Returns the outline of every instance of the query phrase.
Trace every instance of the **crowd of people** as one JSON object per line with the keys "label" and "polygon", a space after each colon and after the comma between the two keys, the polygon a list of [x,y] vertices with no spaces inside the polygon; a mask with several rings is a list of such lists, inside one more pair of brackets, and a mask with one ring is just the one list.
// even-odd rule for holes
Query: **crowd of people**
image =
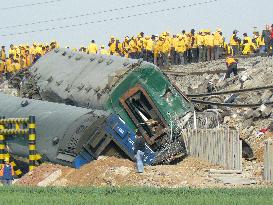
{"label": "crowd of people", "polygon": [[[112,35],[107,46],[104,45],[98,46],[93,39],[87,47],[81,46],[79,49],[75,48],[66,48],[76,51],[84,52],[90,54],[94,54],[99,53],[105,55],[112,55],[121,56],[134,59],[141,59],[155,64],[161,67],[164,66],[185,64],[216,60],[225,55],[231,55],[235,56],[240,55],[250,55],[255,53],[263,55],[264,54],[272,55],[273,49],[273,23],[270,28],[269,24],[262,32],[254,31],[251,37],[246,33],[243,33],[242,38],[240,38],[238,30],[234,30],[230,38],[231,39],[224,39],[221,29],[218,29],[214,32],[208,29],[203,29],[197,32],[193,28],[189,33],[184,30],[180,33],[172,35],[168,32],[164,32],[159,35],[145,35],[142,31],[137,35],[132,37],[126,36],[123,41],[122,41]],[[11,45],[7,51],[4,45],[1,50],[0,72],[5,74],[8,78],[16,71],[29,67],[41,57],[53,49],[61,47],[56,41],[52,41],[50,44],[34,43],[31,46],[27,45],[18,45],[20,46]]]}

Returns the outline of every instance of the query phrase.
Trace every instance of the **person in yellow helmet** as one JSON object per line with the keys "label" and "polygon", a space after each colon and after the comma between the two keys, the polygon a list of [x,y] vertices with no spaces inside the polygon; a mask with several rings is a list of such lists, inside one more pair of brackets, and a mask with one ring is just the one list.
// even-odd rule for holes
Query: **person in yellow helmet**
{"label": "person in yellow helmet", "polygon": [[99,54],[106,55],[110,55],[109,51],[107,49],[106,50],[104,45],[103,45],[102,45],[99,52],[101,53]]}
{"label": "person in yellow helmet", "polygon": [[96,44],[94,40],[92,40],[87,49],[87,53],[90,54],[96,54],[98,51],[98,46]]}

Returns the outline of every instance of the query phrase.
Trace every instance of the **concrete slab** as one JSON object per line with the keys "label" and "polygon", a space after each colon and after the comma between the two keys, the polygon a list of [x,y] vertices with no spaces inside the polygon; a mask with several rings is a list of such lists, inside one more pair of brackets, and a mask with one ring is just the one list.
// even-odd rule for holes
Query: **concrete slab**
{"label": "concrete slab", "polygon": [[237,185],[247,185],[256,184],[256,181],[251,179],[245,178],[244,178],[241,176],[222,176],[218,177],[215,177],[213,178],[220,182],[224,184]]}

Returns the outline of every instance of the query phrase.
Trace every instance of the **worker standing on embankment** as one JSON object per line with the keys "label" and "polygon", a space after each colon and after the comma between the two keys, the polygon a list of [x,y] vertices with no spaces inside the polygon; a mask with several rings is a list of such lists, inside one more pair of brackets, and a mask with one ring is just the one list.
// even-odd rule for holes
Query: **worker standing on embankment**
{"label": "worker standing on embankment", "polygon": [[4,185],[8,186],[12,184],[12,180],[14,179],[14,171],[12,166],[9,161],[9,158],[5,158],[4,163],[5,164],[1,165],[0,174],[0,179],[2,179],[2,181],[3,185]]}
{"label": "worker standing on embankment", "polygon": [[136,162],[137,172],[139,173],[143,173],[144,171],[143,157],[145,152],[145,140],[139,131],[137,131],[136,134],[136,139],[134,143],[134,147]]}
{"label": "worker standing on embankment", "polygon": [[226,74],[225,79],[230,78],[230,76],[233,72],[235,76],[238,75],[238,71],[237,67],[238,63],[238,59],[236,59],[232,56],[231,55],[227,57],[226,60],[227,70]]}

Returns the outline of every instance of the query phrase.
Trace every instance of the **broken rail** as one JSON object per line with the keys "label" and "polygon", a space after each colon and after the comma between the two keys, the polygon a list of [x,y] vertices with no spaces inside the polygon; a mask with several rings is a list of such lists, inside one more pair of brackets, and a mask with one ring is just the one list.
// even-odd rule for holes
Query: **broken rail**
{"label": "broken rail", "polygon": [[238,130],[232,130],[228,128],[218,128],[216,129],[189,129],[183,130],[182,136],[184,140],[186,146],[187,152],[190,156],[193,156],[210,162],[221,166],[225,169],[229,170],[233,170],[242,171],[242,142],[239,137],[239,133]]}

